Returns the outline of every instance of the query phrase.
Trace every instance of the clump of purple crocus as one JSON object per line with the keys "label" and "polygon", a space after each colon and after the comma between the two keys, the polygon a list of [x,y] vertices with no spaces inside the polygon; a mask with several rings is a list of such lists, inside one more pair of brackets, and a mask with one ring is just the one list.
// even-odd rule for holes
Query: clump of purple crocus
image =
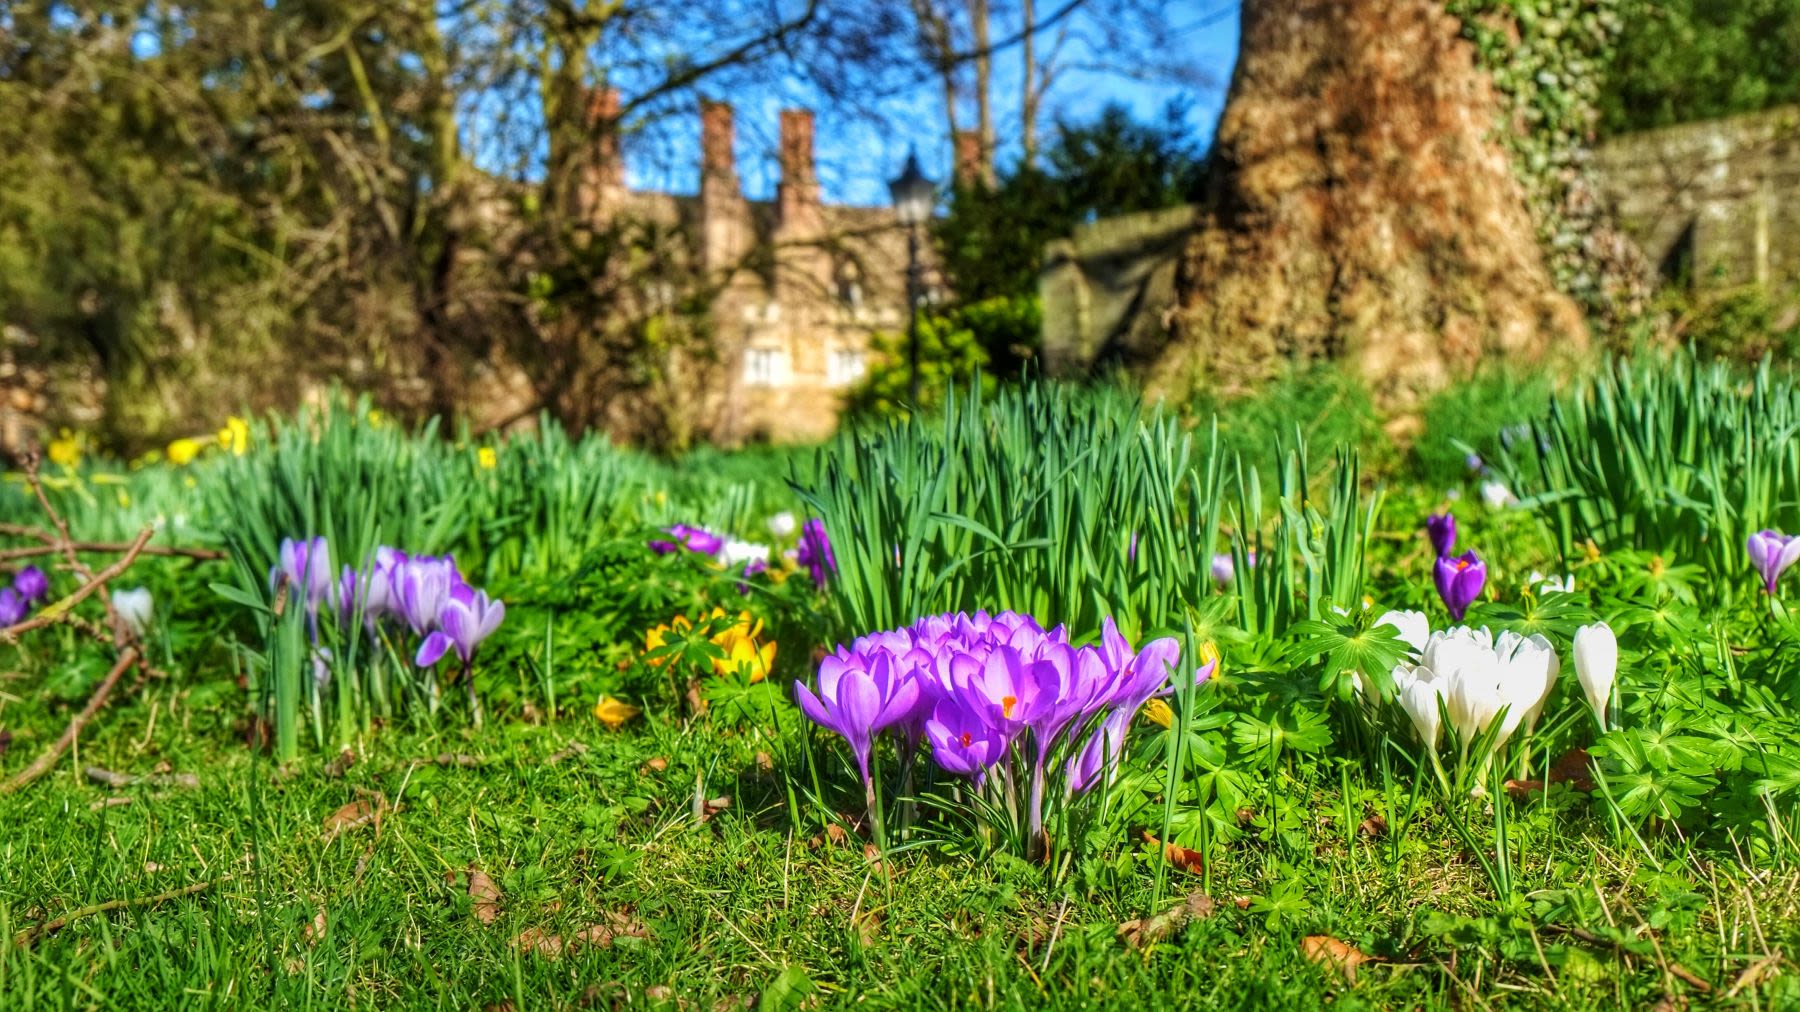
{"label": "clump of purple crocus", "polygon": [[807,521],[802,527],[799,542],[794,551],[794,559],[797,564],[808,569],[816,586],[821,589],[825,587],[830,574],[836,572],[835,556],[822,519],[815,518]]}
{"label": "clump of purple crocus", "polygon": [[[480,719],[469,672],[477,647],[497,629],[504,617],[505,604],[468,585],[451,556],[413,555],[385,545],[377,548],[361,569],[345,564],[334,581],[329,575],[330,546],[324,537],[282,541],[279,564],[271,570],[272,589],[285,585],[302,589],[316,647],[320,636],[318,616],[324,605],[328,615],[334,613],[345,632],[358,622],[377,640],[410,632],[420,640],[412,659],[418,667],[430,667],[453,650],[459,659],[472,710]],[[328,649],[320,646],[314,662],[334,656]]]}
{"label": "clump of purple crocus", "polygon": [[47,575],[38,566],[27,566],[16,573],[10,586],[0,588],[0,629],[23,622],[30,614],[34,605],[48,596],[49,584]]}
{"label": "clump of purple crocus", "polygon": [[1763,530],[1750,535],[1747,542],[1747,550],[1751,561],[1763,579],[1765,592],[1771,595],[1775,593],[1780,578],[1784,571],[1800,560],[1800,537],[1784,534],[1775,530]]}
{"label": "clump of purple crocus", "polygon": [[[897,734],[904,757],[925,742],[936,765],[951,774],[967,777],[1016,818],[1019,781],[1025,779],[1024,822],[1034,849],[1043,830],[1045,799],[1076,796],[1108,777],[1119,767],[1128,722],[1150,698],[1174,691],[1169,680],[1180,659],[1176,640],[1164,637],[1135,651],[1108,617],[1098,644],[1074,645],[1062,625],[1046,631],[1032,617],[1008,611],[931,615],[901,629],[871,633],[839,647],[821,663],[817,691],[797,683],[796,698],[810,720],[843,736],[852,746],[871,806],[875,800],[868,762],[876,737],[885,730]],[[1211,663],[1196,673],[1196,684],[1212,675]]]}
{"label": "clump of purple crocus", "polygon": [[677,524],[665,529],[668,539],[653,539],[647,545],[656,554],[663,555],[685,550],[692,553],[710,556],[716,555],[723,549],[725,542],[721,536],[699,527],[683,524]]}
{"label": "clump of purple crocus", "polygon": [[1437,559],[1434,568],[1434,580],[1439,594],[1454,620],[1461,621],[1471,603],[1478,598],[1484,587],[1486,579],[1486,566],[1472,549],[1460,556],[1443,556]]}

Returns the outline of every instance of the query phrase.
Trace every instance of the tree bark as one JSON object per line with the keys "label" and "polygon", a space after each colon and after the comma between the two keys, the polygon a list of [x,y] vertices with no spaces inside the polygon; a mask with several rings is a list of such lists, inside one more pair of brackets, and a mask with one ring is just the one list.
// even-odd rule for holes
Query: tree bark
{"label": "tree bark", "polygon": [[1203,382],[1227,388],[1247,386],[1294,360],[1344,358],[1385,403],[1405,403],[1470,371],[1482,359],[1526,360],[1585,346],[1586,329],[1576,305],[1554,287],[1523,193],[1498,137],[1500,99],[1442,0],[1260,0],[1244,5],[1240,56],[1217,134],[1212,172],[1179,273],[1170,340],[1159,348],[1113,348],[1114,356],[1148,365],[1153,389],[1176,394]]}

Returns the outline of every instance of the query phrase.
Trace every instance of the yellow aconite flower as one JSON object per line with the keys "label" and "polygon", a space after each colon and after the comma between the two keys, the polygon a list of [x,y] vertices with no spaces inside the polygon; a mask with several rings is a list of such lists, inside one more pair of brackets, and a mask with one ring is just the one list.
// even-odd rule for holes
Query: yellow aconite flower
{"label": "yellow aconite flower", "polygon": [[242,417],[230,416],[223,427],[216,434],[216,441],[221,449],[234,455],[243,455],[247,450],[249,439],[249,425]]}
{"label": "yellow aconite flower", "polygon": [[1164,728],[1171,728],[1174,720],[1174,713],[1165,701],[1153,698],[1147,702],[1141,712],[1146,719]]}
{"label": "yellow aconite flower", "polygon": [[[715,631],[708,636],[709,642],[721,649],[726,656],[712,659],[711,664],[715,673],[722,676],[742,672],[754,683],[767,677],[776,655],[777,645],[773,642],[759,642],[763,624],[747,611],[740,612],[735,621],[728,625],[719,625],[730,616],[721,608],[715,608],[703,618]],[[671,634],[685,634],[693,629],[694,622],[685,616],[675,616],[670,622],[651,628],[645,635],[645,654],[665,646]],[[664,658],[646,658],[650,666],[660,666]]]}
{"label": "yellow aconite flower", "polygon": [[1216,665],[1212,674],[1216,676],[1221,673],[1222,663],[1220,652],[1215,642],[1208,641],[1199,648],[1199,659],[1202,667],[1209,663]]}
{"label": "yellow aconite flower", "polygon": [[384,414],[378,409],[371,408],[368,412],[366,417],[369,425],[372,427],[380,427],[384,421]]}
{"label": "yellow aconite flower", "polygon": [[[762,623],[747,612],[741,612],[737,622],[711,637],[711,642],[725,651],[726,657],[711,660],[715,673],[722,676],[738,673],[745,674],[752,683],[763,680],[769,673],[776,653],[777,643],[758,644],[757,638],[762,629]],[[715,608],[714,617],[722,617],[722,612]]]}
{"label": "yellow aconite flower", "polygon": [[200,442],[190,438],[179,438],[169,444],[166,451],[168,459],[177,466],[184,466],[192,462],[201,450]]}
{"label": "yellow aconite flower", "polygon": [[641,709],[607,695],[603,695],[593,709],[594,716],[610,729],[617,729],[625,723],[641,713]]}
{"label": "yellow aconite flower", "polygon": [[478,449],[477,458],[479,466],[483,469],[494,469],[497,464],[497,452],[492,446],[484,446]]}
{"label": "yellow aconite flower", "polygon": [[74,467],[79,463],[82,456],[81,438],[65,428],[61,430],[59,437],[50,442],[47,449],[48,456],[53,463],[66,467]]}

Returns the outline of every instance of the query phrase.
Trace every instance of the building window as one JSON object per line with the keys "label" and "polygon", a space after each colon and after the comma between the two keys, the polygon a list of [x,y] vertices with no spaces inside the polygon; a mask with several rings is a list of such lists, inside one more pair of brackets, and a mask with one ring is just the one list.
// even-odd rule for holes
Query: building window
{"label": "building window", "polygon": [[856,348],[840,348],[832,351],[828,360],[828,382],[835,386],[849,385],[862,378],[866,371],[866,362],[864,352]]}
{"label": "building window", "polygon": [[788,384],[790,371],[787,354],[784,350],[771,348],[751,348],[746,351],[744,381],[751,386],[781,386]]}

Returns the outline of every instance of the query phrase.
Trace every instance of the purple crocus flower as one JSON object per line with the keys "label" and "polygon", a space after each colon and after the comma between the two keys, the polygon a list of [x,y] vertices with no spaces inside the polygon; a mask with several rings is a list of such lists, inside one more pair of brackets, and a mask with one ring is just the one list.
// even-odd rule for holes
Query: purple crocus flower
{"label": "purple crocus flower", "polygon": [[1439,557],[1434,568],[1434,580],[1439,593],[1454,620],[1461,621],[1471,603],[1480,595],[1486,580],[1486,564],[1471,550],[1458,557]]}
{"label": "purple crocus flower", "polygon": [[15,575],[12,587],[27,603],[34,603],[46,597],[49,591],[49,580],[44,571],[36,566],[27,566]]}
{"label": "purple crocus flower", "polygon": [[[836,571],[835,557],[822,519],[815,518],[807,521],[803,526],[795,554],[796,563],[808,569],[817,587],[821,589],[825,587],[829,574]],[[896,564],[898,565],[899,551],[896,545]]]}
{"label": "purple crocus flower", "polygon": [[476,647],[496,630],[503,620],[505,612],[504,602],[490,599],[485,591],[475,590],[462,582],[450,589],[436,620],[437,627],[422,642],[415,658],[415,664],[420,667],[431,667],[453,647],[465,668],[471,663]]}
{"label": "purple crocus flower", "polygon": [[816,694],[802,682],[795,682],[795,697],[805,715],[815,723],[843,736],[851,746],[866,787],[870,788],[869,760],[875,734],[911,716],[920,692],[919,682],[910,673],[899,670],[887,652],[876,652],[872,657],[828,655],[820,664]]}
{"label": "purple crocus flower", "polygon": [[1449,512],[1429,516],[1425,524],[1428,537],[1437,557],[1441,559],[1449,557],[1453,551],[1456,538],[1456,526],[1454,516]]}
{"label": "purple crocus flower", "polygon": [[11,587],[0,588],[0,628],[10,627],[24,620],[30,609],[30,602]]}
{"label": "purple crocus flower", "polygon": [[724,548],[724,538],[702,528],[684,524],[676,524],[664,530],[673,540],[656,539],[649,542],[648,547],[658,555],[670,554],[683,550],[707,556],[717,555]]}
{"label": "purple crocus flower", "polygon": [[1000,759],[1009,743],[1005,736],[956,701],[945,699],[936,703],[924,725],[924,734],[932,746],[932,758],[940,767],[956,775],[978,777]]}
{"label": "purple crocus flower", "polygon": [[1125,738],[1133,712],[1122,709],[1113,711],[1094,731],[1080,752],[1068,760],[1066,775],[1068,792],[1073,796],[1084,793],[1101,781],[1103,772],[1109,775],[1117,767],[1123,756]]}
{"label": "purple crocus flower", "polygon": [[326,599],[332,589],[333,579],[328,541],[322,536],[309,539],[285,539],[280,543],[278,565],[270,570],[270,583],[272,592],[284,581],[297,593],[304,594],[307,610],[315,613],[321,601]]}
{"label": "purple crocus flower", "polygon": [[410,559],[396,572],[399,612],[415,633],[423,635],[437,627],[439,617],[454,588],[463,583],[451,557],[416,556]]}
{"label": "purple crocus flower", "polygon": [[1747,548],[1751,561],[1763,578],[1765,591],[1770,594],[1774,594],[1782,573],[1800,559],[1800,537],[1786,535],[1774,530],[1763,530],[1750,535],[1747,542]]}
{"label": "purple crocus flower", "polygon": [[1223,587],[1231,583],[1235,574],[1235,566],[1233,556],[1229,553],[1219,553],[1212,556],[1210,566],[1210,575],[1217,586]]}
{"label": "purple crocus flower", "polygon": [[1131,534],[1127,552],[1127,560],[1131,563],[1135,563],[1138,554],[1139,540],[1139,533],[1134,530]]}

